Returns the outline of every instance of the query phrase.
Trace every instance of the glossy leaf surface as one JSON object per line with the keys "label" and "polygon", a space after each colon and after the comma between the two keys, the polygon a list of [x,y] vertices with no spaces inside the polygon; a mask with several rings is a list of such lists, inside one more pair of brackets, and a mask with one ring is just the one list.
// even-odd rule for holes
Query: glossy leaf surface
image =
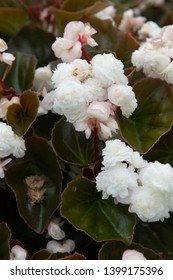
{"label": "glossy leaf surface", "polygon": [[9,106],[7,114],[7,119],[8,123],[12,128],[15,133],[19,136],[23,136],[28,130],[36,118],[39,104],[39,102],[37,94],[31,91],[25,91],[20,97],[20,104],[13,104]]}
{"label": "glossy leaf surface", "polygon": [[[25,157],[20,164],[18,163],[9,168],[6,174],[6,182],[11,188],[14,192],[16,197],[18,209],[21,216],[29,226],[34,230],[39,233],[43,232],[47,224],[49,219],[55,210],[58,208],[60,199],[61,184],[62,178],[60,169],[56,157],[55,153],[46,140],[38,137],[31,137],[26,140],[26,145],[27,151]],[[29,197],[29,187],[26,183],[26,178],[29,176],[41,176],[44,180],[44,184],[42,189],[44,192],[40,199],[34,202],[31,198],[32,198],[31,194],[36,194],[31,191]]]}
{"label": "glossy leaf surface", "polygon": [[138,104],[138,106],[131,116],[128,119],[122,116],[121,112],[119,110],[118,117],[118,121],[122,136],[132,147],[141,153],[145,153],[149,151],[154,144],[159,140],[162,135],[169,131],[173,123],[173,89],[169,85],[162,81],[155,79],[148,78],[141,80],[134,85],[133,89],[135,93]]}
{"label": "glossy leaf surface", "polygon": [[98,241],[109,240],[111,239],[120,240],[129,245],[132,239],[134,226],[136,221],[135,216],[130,214],[127,209],[126,205],[115,205],[112,198],[103,201],[101,193],[98,193],[93,182],[86,179],[81,178],[70,182],[68,186],[65,190],[62,196],[61,214],[71,223],[78,229],[82,230],[95,240]]}
{"label": "glossy leaf surface", "polygon": [[52,142],[57,154],[63,161],[79,165],[87,165],[91,164],[94,158],[94,154],[93,141],[91,138],[87,140],[84,134],[80,132],[75,131],[75,129],[73,125],[66,121],[64,117],[60,119],[60,120],[55,126],[52,133]]}

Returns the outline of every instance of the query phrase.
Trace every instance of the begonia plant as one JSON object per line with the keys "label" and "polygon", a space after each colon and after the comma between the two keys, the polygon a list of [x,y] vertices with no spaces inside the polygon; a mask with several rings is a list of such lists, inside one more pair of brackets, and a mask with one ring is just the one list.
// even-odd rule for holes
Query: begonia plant
{"label": "begonia plant", "polygon": [[87,0],[31,0],[0,0],[0,260],[50,260],[54,259],[145,260],[173,259],[173,98],[173,24],[172,1],[156,0],[129,0]]}

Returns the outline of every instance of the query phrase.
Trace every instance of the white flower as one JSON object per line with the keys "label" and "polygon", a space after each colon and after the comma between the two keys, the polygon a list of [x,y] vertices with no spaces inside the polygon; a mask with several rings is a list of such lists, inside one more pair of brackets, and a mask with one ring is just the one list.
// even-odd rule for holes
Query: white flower
{"label": "white flower", "polygon": [[139,180],[140,180],[142,185],[145,186],[150,186],[150,188],[153,188],[162,191],[166,192],[170,192],[170,195],[173,191],[173,168],[168,164],[163,164],[157,161],[153,162],[148,163],[146,167],[142,169],[141,170],[139,173]]}
{"label": "white flower", "polygon": [[33,84],[33,89],[37,91],[38,91],[44,88],[45,86],[47,90],[47,91],[51,90],[53,87],[51,79],[52,75],[52,71],[51,70],[50,65],[48,65],[46,66],[37,68],[35,71],[34,79]]}
{"label": "white flower", "polygon": [[108,88],[108,97],[111,102],[116,105],[120,107],[121,110],[123,115],[128,118],[133,112],[136,109],[137,105],[137,101],[134,93],[131,86],[125,85],[112,85],[112,86]]}
{"label": "white flower", "polygon": [[27,255],[28,255],[27,251],[22,248],[21,246],[17,245],[16,245],[12,247],[10,254],[10,259],[13,260],[25,260],[27,259]]}
{"label": "white flower", "polygon": [[173,62],[171,62],[163,71],[160,75],[160,77],[163,81],[164,80],[169,84],[173,84]]}
{"label": "white flower", "polygon": [[54,97],[54,91],[50,91],[52,92],[47,93],[47,91],[42,101],[39,101],[38,115],[43,115],[48,113],[48,111],[53,109]]}
{"label": "white flower", "polygon": [[125,161],[130,161],[132,150],[132,149],[119,139],[114,139],[116,140],[112,140],[106,141],[106,145],[104,149],[102,151],[103,159],[102,163],[106,169],[107,168],[113,167],[117,165],[117,163]]}
{"label": "white flower", "polygon": [[54,240],[49,241],[47,244],[46,249],[51,253],[58,253],[56,252],[63,253],[69,253],[73,251],[74,251],[75,247],[75,242],[73,240],[69,239],[67,239],[67,240],[59,242],[58,242]]}
{"label": "white flower", "polygon": [[170,200],[168,193],[161,191],[160,190],[149,185],[148,186],[144,185],[135,189],[136,190],[132,192],[130,200],[129,212],[136,213],[137,215],[142,221],[147,222],[153,222],[161,220],[162,222],[165,218],[169,218],[169,214],[170,208],[169,206]]}
{"label": "white flower", "polygon": [[12,64],[15,59],[14,55],[13,55],[9,53],[2,53],[4,54],[0,54],[0,61],[1,61],[9,65],[13,65]]}
{"label": "white flower", "polygon": [[157,162],[152,162],[148,163],[146,167],[142,168],[139,173],[139,183],[141,186],[135,189],[135,190],[131,195],[131,199],[130,204],[129,211],[137,214],[139,218],[143,221],[153,222],[161,220],[162,222],[165,218],[169,218],[169,212],[173,210],[172,201],[173,203],[173,168],[168,164],[162,164],[156,161]]}
{"label": "white flower", "polygon": [[139,39],[143,40],[147,38],[148,37],[152,38],[156,38],[160,36],[161,29],[156,23],[152,21],[147,21],[149,22],[144,23],[140,29],[139,28],[138,33]]}
{"label": "white flower", "polygon": [[103,20],[111,20],[111,21],[113,25],[114,27],[115,25],[115,23],[114,18],[116,13],[116,9],[114,8],[115,7],[111,5],[107,7],[93,15],[95,16],[95,17],[100,19]]}
{"label": "white flower", "polygon": [[123,199],[126,198],[130,195],[130,191],[138,186],[137,182],[138,178],[138,174],[136,173],[134,168],[131,166],[127,167],[127,164],[123,163],[117,163],[116,166],[112,167],[109,168],[100,172],[96,178],[96,187],[98,191],[102,191],[103,197],[101,198],[105,199],[109,197],[110,195],[118,200],[118,196],[119,197]]}
{"label": "white flower", "polygon": [[104,87],[108,87],[112,85],[113,83],[120,84],[128,84],[128,80],[126,76],[124,74],[124,69],[123,71],[124,66],[122,62],[114,57],[114,55],[110,53],[111,54],[102,54],[104,55],[99,54],[93,57],[92,61],[91,62],[93,69],[93,73],[96,78],[100,79],[101,82]]}
{"label": "white flower", "polygon": [[64,114],[69,122],[72,122],[79,121],[85,117],[86,115],[86,104],[84,96],[85,92],[84,94],[85,89],[79,81],[74,78],[69,78],[60,83],[59,87],[55,90],[54,100],[53,109],[54,112],[60,114]]}
{"label": "white flower", "polygon": [[4,173],[5,166],[13,159],[9,158],[7,159],[6,159],[3,161],[0,160],[0,178],[4,178],[5,174]]}
{"label": "white flower", "polygon": [[15,58],[12,54],[8,53],[2,53],[6,50],[7,50],[8,47],[6,43],[3,39],[0,38],[0,61],[1,61],[9,65],[12,65],[12,63],[15,59]]}
{"label": "white flower", "polygon": [[110,106],[111,105],[107,102],[102,102],[94,101],[91,103],[90,104],[87,109],[87,116],[90,118],[94,118],[102,122],[105,121],[107,121],[109,117],[111,111]]}
{"label": "white flower", "polygon": [[26,148],[24,139],[16,135],[14,135],[13,143],[13,147],[12,154],[17,158],[22,158],[25,154]]}
{"label": "white flower", "polygon": [[70,40],[63,38],[59,38],[61,37],[55,39],[57,40],[52,44],[52,50],[53,50],[55,55],[57,58],[61,58],[63,62],[69,62],[73,61],[73,60],[81,57],[82,55],[81,47],[81,43],[77,41],[78,42],[74,42]]}
{"label": "white flower", "polygon": [[161,29],[161,38],[164,43],[170,47],[173,47],[173,25],[169,25],[164,27]]}
{"label": "white flower", "polygon": [[132,9],[128,9],[130,10],[125,11],[123,15],[123,17],[118,28],[121,30],[125,31],[126,32],[132,32],[134,33],[143,25],[146,20],[146,18],[141,16],[135,17],[134,18],[134,13]]}
{"label": "white flower", "polygon": [[97,45],[96,41],[92,38],[90,37],[94,34],[98,32],[93,28],[91,26],[89,23],[84,23],[80,21],[71,21],[66,25],[65,30],[63,35],[66,39],[74,41],[74,42],[77,41],[81,42],[82,46],[83,44],[87,44],[91,46],[92,47],[97,46]]}
{"label": "white flower", "polygon": [[145,75],[154,78],[161,78],[162,73],[167,66],[168,66],[171,60],[170,59],[168,56],[168,55],[160,53],[158,50],[154,50],[141,48],[141,49],[135,51],[132,55],[132,64],[137,67],[137,71],[143,68]]}
{"label": "white flower", "polygon": [[0,158],[3,158],[8,156],[13,153],[14,145],[14,139],[15,141],[14,132],[12,130],[12,128],[6,124],[2,122],[0,122]]}
{"label": "white flower", "polygon": [[140,252],[136,250],[132,250],[128,249],[130,250],[125,250],[122,256],[122,260],[146,260],[145,256]]}
{"label": "white flower", "polygon": [[47,228],[48,232],[48,233],[53,239],[57,240],[61,240],[65,238],[65,233],[62,229],[61,231],[61,227],[59,226],[61,226],[60,219],[55,219],[55,218],[51,220]]}
{"label": "white flower", "polygon": [[117,163],[126,161],[127,163],[131,165],[135,168],[142,168],[146,166],[147,165],[147,161],[142,158],[138,152],[134,152],[131,148],[122,141],[118,139],[114,139],[116,140],[110,140],[106,141],[106,145],[104,149],[102,151],[103,159],[102,163],[106,169],[117,165]]}
{"label": "white flower", "polygon": [[0,52],[3,52],[8,49],[8,47],[6,43],[3,39],[0,38]]}

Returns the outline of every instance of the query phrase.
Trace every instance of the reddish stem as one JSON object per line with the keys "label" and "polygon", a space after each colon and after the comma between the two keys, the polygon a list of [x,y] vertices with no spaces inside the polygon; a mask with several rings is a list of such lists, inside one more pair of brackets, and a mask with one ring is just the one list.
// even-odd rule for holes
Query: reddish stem
{"label": "reddish stem", "polygon": [[98,144],[99,146],[99,141],[97,128],[95,125],[94,130],[94,147],[95,157],[95,161],[96,163],[99,159],[99,149]]}
{"label": "reddish stem", "polygon": [[82,46],[81,50],[82,48],[82,54],[86,61],[90,64],[91,64],[90,60],[83,46]]}

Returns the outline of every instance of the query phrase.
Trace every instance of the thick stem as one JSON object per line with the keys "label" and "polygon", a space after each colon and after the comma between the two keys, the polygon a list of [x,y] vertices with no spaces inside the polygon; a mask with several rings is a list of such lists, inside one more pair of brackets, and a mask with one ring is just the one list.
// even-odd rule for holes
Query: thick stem
{"label": "thick stem", "polygon": [[94,147],[95,157],[95,161],[96,163],[99,159],[99,141],[97,128],[95,125],[94,130]]}
{"label": "thick stem", "polygon": [[82,48],[82,54],[85,60],[90,64],[91,64],[90,60],[83,46],[82,46],[81,50]]}

